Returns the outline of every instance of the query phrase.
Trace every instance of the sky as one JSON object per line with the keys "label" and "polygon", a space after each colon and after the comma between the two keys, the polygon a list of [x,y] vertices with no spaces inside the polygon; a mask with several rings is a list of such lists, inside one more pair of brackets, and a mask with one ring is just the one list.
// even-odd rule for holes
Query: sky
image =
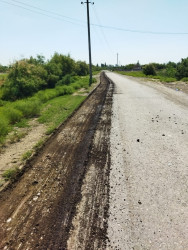
{"label": "sky", "polygon": [[[117,64],[117,52],[118,54],[118,64],[123,65],[140,62],[141,64],[145,64],[154,62],[161,63],[166,63],[170,61],[178,62],[183,58],[188,57],[188,0],[95,0],[94,5],[90,4],[91,41],[92,55],[92,62],[94,65],[104,63],[113,65]],[[81,4],[81,0],[0,0],[0,64],[5,65],[11,64],[16,60],[24,58],[34,57],[39,54],[44,56],[47,60],[51,58],[55,52],[70,56],[76,60],[89,61],[88,56],[87,15],[86,4]]]}

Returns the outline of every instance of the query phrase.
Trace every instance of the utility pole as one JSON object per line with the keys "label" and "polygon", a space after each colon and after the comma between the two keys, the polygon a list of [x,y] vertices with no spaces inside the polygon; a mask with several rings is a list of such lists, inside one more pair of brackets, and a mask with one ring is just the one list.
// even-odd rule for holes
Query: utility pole
{"label": "utility pole", "polygon": [[117,52],[117,67],[118,65],[118,61],[119,59],[118,58],[119,54]]}
{"label": "utility pole", "polygon": [[90,22],[89,9],[89,5],[90,3],[93,4],[95,3],[93,2],[89,2],[89,0],[86,1],[88,2],[81,2],[81,4],[82,4],[86,3],[87,5],[87,16],[88,32],[88,40],[89,56],[89,68],[90,78],[89,85],[93,84],[92,83],[92,66],[91,51],[91,44],[90,29]]}

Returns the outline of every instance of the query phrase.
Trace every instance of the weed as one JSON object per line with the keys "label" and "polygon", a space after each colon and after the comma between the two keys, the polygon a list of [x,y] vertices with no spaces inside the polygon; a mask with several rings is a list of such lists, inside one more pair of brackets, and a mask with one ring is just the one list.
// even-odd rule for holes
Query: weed
{"label": "weed", "polygon": [[33,148],[33,149],[37,151],[41,148],[45,141],[45,139],[42,139],[38,141]]}
{"label": "weed", "polygon": [[27,119],[23,119],[19,122],[17,122],[15,126],[18,128],[25,128],[30,127],[28,123],[28,120]]}
{"label": "weed", "polygon": [[45,134],[48,135],[52,134],[55,130],[56,127],[49,127],[46,132]]}
{"label": "weed", "polygon": [[31,156],[33,152],[30,150],[28,151],[22,155],[22,160],[24,161],[28,160]]}
{"label": "weed", "polygon": [[[46,123],[50,125],[48,130],[47,133],[48,134],[52,133],[54,129],[62,123],[80,104],[86,97],[80,96],[73,96],[67,95],[65,96],[61,96],[49,101],[44,105],[43,105],[40,118],[39,117],[39,122],[42,123]],[[45,108],[48,104],[48,109],[45,109]]]}
{"label": "weed", "polygon": [[28,100],[21,100],[16,102],[15,104],[15,108],[21,111],[23,115],[25,118],[29,118],[37,116],[40,114],[40,108],[41,104],[39,100],[32,98],[34,99]]}
{"label": "weed", "polygon": [[[85,77],[72,77],[74,82],[67,86],[58,86],[53,89],[42,90],[37,93],[32,97],[26,99],[18,100],[14,102],[4,101],[0,100],[0,143],[3,143],[7,134],[12,130],[14,125],[16,124],[16,127],[28,127],[27,120],[30,118],[35,117],[40,115],[42,109],[42,114],[39,121],[43,123],[43,122],[52,123],[47,133],[52,133],[55,127],[57,126],[68,117],[79,104],[83,101],[85,97],[76,97],[79,99],[74,99],[74,97],[69,96],[78,89],[82,88],[89,89],[89,76]],[[67,102],[71,109],[67,111],[63,108],[67,107]],[[51,102],[53,107],[51,107],[45,110],[45,106],[46,108]],[[93,83],[97,80],[93,79]],[[58,99],[59,97],[64,99]],[[14,141],[14,139],[11,140]]]}
{"label": "weed", "polygon": [[136,77],[146,77],[146,75],[141,71],[125,71],[127,72],[123,71],[117,71],[117,73],[124,75]]}
{"label": "weed", "polygon": [[8,122],[6,118],[2,115],[0,117],[0,137],[6,136],[7,135],[9,130],[8,126]]}
{"label": "weed", "polygon": [[9,140],[10,138],[10,143],[14,143],[18,142],[28,134],[26,132],[22,132],[14,131],[12,135],[10,135]]}
{"label": "weed", "polygon": [[18,167],[14,167],[16,168],[9,169],[5,171],[2,175],[2,177],[3,177],[5,181],[14,180],[18,174],[19,174],[20,170]]}
{"label": "weed", "polygon": [[11,107],[6,107],[8,108],[5,108],[3,112],[9,122],[9,124],[13,125],[14,124],[17,122],[19,122],[23,117],[22,111],[21,113],[20,111],[16,109]]}
{"label": "weed", "polygon": [[188,83],[188,77],[185,77],[180,80],[187,83]]}
{"label": "weed", "polygon": [[127,72],[121,71],[117,71],[117,73],[124,75],[136,77],[143,77],[151,79],[157,79],[162,82],[167,82],[167,83],[176,81],[176,78],[164,76],[165,75],[159,75],[159,72],[158,75],[154,76],[155,75],[147,75],[147,76],[141,71],[135,71]]}

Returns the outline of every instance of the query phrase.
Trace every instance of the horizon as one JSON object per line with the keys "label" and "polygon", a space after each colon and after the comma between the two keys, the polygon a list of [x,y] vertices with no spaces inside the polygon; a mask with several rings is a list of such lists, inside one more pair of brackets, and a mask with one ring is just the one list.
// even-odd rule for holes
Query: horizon
{"label": "horizon", "polygon": [[[138,61],[142,64],[154,63],[168,63],[169,61],[177,63],[188,56],[188,33],[186,23],[188,23],[188,18],[187,14],[188,4],[186,0],[179,2],[175,0],[159,0],[157,3],[153,0],[134,1],[128,0],[126,2],[122,0],[112,1],[103,0],[103,2],[96,0],[94,5],[90,5],[91,40],[92,58],[93,65],[104,63],[111,65],[117,65],[117,52],[119,55],[119,60],[118,64],[125,65],[135,63]],[[0,0],[0,5],[2,12],[0,19],[1,40],[0,45],[0,63],[3,65],[8,65],[23,58],[35,57],[42,54],[48,61],[55,52],[66,55],[69,54],[76,61],[80,60],[88,62],[88,46],[86,14],[86,6],[81,4],[80,0],[74,0],[70,3],[57,0],[53,2],[46,0],[36,1],[38,0]]]}

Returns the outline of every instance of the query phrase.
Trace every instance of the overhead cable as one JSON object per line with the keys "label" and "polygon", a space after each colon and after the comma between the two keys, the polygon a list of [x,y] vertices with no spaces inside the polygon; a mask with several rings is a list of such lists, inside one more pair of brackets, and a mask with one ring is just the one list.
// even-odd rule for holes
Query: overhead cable
{"label": "overhead cable", "polygon": [[[0,0],[0,1],[10,5],[24,9],[31,12],[35,13],[52,18],[62,21],[68,22],[73,24],[82,26],[86,24],[86,22],[81,20],[66,16],[62,15],[58,13],[42,9],[32,5],[23,3],[23,2],[15,0],[11,0],[14,2],[27,6],[27,7],[8,2],[4,0]],[[120,31],[127,32],[144,34],[159,35],[188,35],[188,32],[163,32],[149,31],[139,30],[129,29],[111,26],[104,25],[92,23],[89,25],[94,26],[99,28],[103,28],[107,29]],[[42,13],[42,12],[46,12],[47,13]],[[66,20],[66,19],[70,19],[71,20]],[[32,10],[35,9],[37,10]],[[48,13],[50,14],[45,14]]]}

